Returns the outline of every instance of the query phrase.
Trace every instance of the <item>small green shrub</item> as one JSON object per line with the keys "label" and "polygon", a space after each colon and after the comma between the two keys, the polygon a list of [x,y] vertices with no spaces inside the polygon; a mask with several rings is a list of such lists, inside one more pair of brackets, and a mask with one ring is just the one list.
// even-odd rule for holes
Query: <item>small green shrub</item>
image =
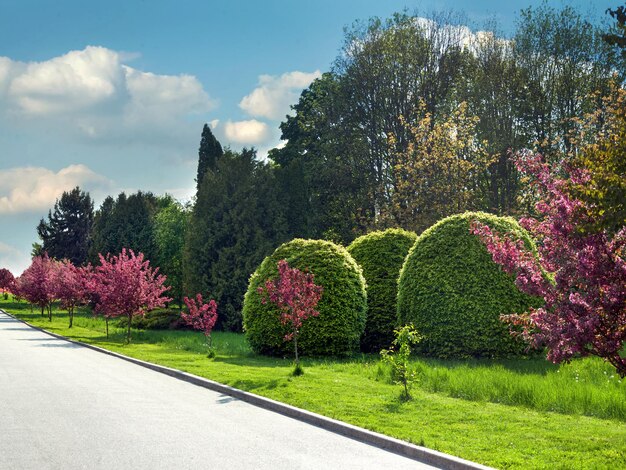
{"label": "small green shrub", "polygon": [[[132,320],[131,326],[138,329],[156,330],[177,329],[184,329],[186,328],[180,317],[180,311],[173,309],[157,309],[148,312],[143,316],[134,316]],[[127,317],[121,317],[117,323],[117,327],[124,328],[127,326]]]}
{"label": "small green shrub", "polygon": [[319,312],[319,316],[309,318],[303,325],[299,333],[298,342],[299,351],[304,355],[339,355],[350,354],[358,349],[359,341],[364,329],[367,307],[365,281],[360,268],[345,248],[328,241],[296,239],[282,245],[271,255],[265,259],[250,279],[249,287],[244,299],[243,316],[245,334],[253,350],[259,354],[285,356],[292,353],[292,346],[284,341],[288,326],[281,325],[279,312],[275,306],[270,303],[263,304],[258,288],[264,285],[267,279],[274,278],[278,275],[277,262],[285,258],[290,266],[304,271],[308,269],[314,276],[314,282],[323,287],[322,296],[316,308]]}
{"label": "small green shrub", "polygon": [[403,385],[403,398],[407,400],[411,399],[410,393],[410,389],[417,380],[417,374],[415,366],[410,363],[411,346],[420,342],[421,337],[412,325],[406,325],[394,330],[395,338],[392,343],[393,349],[389,350],[384,349],[380,351],[382,361],[390,365],[392,369],[392,382]]}
{"label": "small green shrub", "polygon": [[541,305],[540,300],[521,293],[515,285],[513,278],[505,273],[492,260],[484,245],[470,231],[471,220],[477,220],[502,233],[510,233],[522,240],[531,250],[535,247],[527,233],[514,219],[477,212],[470,212],[443,219],[420,235],[408,255],[400,274],[398,289],[398,324],[413,323],[424,338],[418,349],[424,354],[443,358],[484,357],[504,357],[522,354],[527,346],[510,335],[508,326],[499,319],[500,315],[527,311],[531,307]]}
{"label": "small green shrub", "polygon": [[399,229],[390,229],[383,231],[378,231],[359,237],[346,248],[361,267],[367,284],[368,310],[365,331],[361,339],[361,349],[366,352],[377,352],[390,345],[394,337],[394,331],[397,321],[396,305],[398,277],[405,259],[410,249],[414,244],[417,238],[415,233]]}

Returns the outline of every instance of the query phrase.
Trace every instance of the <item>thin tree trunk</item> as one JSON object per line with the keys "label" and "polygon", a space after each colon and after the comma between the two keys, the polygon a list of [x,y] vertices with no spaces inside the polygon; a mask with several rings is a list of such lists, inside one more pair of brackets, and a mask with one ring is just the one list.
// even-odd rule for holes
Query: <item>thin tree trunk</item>
{"label": "thin tree trunk", "polygon": [[52,319],[52,309],[51,304],[48,304],[48,314],[49,320],[51,323]]}
{"label": "thin tree trunk", "polygon": [[73,324],[73,309],[71,306],[68,311],[69,311],[69,328],[72,328]]}
{"label": "thin tree trunk", "polygon": [[294,342],[295,356],[295,360],[296,368],[299,364],[299,361],[297,343],[297,334],[294,334]]}
{"label": "thin tree trunk", "polygon": [[108,317],[105,316],[106,330],[106,337],[108,340],[109,336],[109,321]]}
{"label": "thin tree trunk", "polygon": [[128,345],[129,342],[130,344],[131,332],[131,327],[132,315],[128,315],[127,335],[126,341]]}

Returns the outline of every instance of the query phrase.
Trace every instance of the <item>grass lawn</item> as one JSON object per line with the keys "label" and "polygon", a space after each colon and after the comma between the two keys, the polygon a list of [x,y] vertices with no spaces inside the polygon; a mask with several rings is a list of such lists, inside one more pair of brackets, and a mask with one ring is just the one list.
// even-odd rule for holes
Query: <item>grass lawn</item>
{"label": "grass lawn", "polygon": [[292,360],[260,357],[251,352],[242,335],[216,332],[212,338],[218,356],[212,360],[206,358],[206,346],[203,334],[183,331],[134,331],[131,345],[123,344],[125,331],[111,322],[110,339],[106,339],[104,321],[85,312],[77,312],[73,329],[68,329],[67,313],[54,311],[52,323],[25,304],[0,301],[0,307],[35,325],[77,340],[93,344],[137,358],[182,370],[391,436],[498,468],[611,469],[626,468],[626,381],[620,381],[611,367],[594,358],[575,361],[568,365],[556,366],[541,359],[452,361],[415,359],[421,382],[412,390],[413,400],[406,403],[400,399],[400,387],[390,383],[390,370],[373,354],[341,359],[303,359],[305,375],[291,378]]}

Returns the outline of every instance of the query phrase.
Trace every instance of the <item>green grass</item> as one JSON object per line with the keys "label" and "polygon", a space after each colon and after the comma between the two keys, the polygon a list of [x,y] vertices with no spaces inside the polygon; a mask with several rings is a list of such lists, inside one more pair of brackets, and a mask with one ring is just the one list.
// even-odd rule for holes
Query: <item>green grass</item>
{"label": "green grass", "polygon": [[67,329],[67,314],[55,311],[52,323],[23,303],[0,302],[0,307],[32,323],[68,337],[93,344],[134,357],[176,368],[331,417],[434,449],[500,468],[626,468],[626,384],[618,379],[610,367],[596,359],[579,360],[567,365],[556,366],[540,359],[517,360],[447,361],[416,359],[420,383],[412,390],[413,400],[408,402],[400,400],[400,387],[390,384],[390,370],[374,355],[362,355],[345,359],[303,359],[305,375],[295,378],[290,375],[293,368],[291,360],[256,356],[251,352],[242,335],[216,332],[212,338],[218,357],[207,360],[205,339],[201,333],[182,331],[134,331],[131,345],[124,345],[124,330],[111,325],[109,340],[105,335],[104,321],[84,312],[77,313],[74,329]]}

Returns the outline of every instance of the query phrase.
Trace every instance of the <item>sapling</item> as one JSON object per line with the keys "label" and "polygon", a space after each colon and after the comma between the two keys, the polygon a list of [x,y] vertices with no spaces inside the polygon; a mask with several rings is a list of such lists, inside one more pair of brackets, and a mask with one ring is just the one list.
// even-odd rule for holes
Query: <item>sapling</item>
{"label": "sapling", "polygon": [[207,339],[208,349],[208,357],[212,358],[215,357],[215,351],[212,345],[212,340],[211,333],[217,319],[217,304],[212,298],[208,303],[204,303],[202,296],[199,292],[194,300],[187,297],[183,299],[189,311],[188,314],[181,310],[181,316],[185,323],[194,329],[202,331]]}
{"label": "sapling", "polygon": [[401,384],[404,388],[402,397],[406,400],[411,400],[410,389],[417,379],[417,374],[414,367],[412,367],[409,360],[411,352],[411,346],[419,343],[422,338],[412,324],[408,324],[394,330],[395,338],[392,343],[393,348],[389,350],[384,349],[380,352],[382,361],[390,365],[392,369],[392,379],[394,383]]}
{"label": "sapling", "polygon": [[278,265],[279,274],[277,278],[267,280],[264,286],[259,287],[258,292],[265,297],[261,300],[265,304],[268,300],[277,306],[280,312],[280,320],[283,325],[288,326],[289,331],[284,337],[284,341],[293,341],[294,347],[295,362],[293,376],[303,375],[303,370],[299,362],[298,347],[298,338],[301,326],[305,320],[312,316],[318,316],[319,312],[315,309],[322,295],[323,287],[314,283],[314,274],[303,272],[296,268],[291,268],[286,260],[279,260]]}

